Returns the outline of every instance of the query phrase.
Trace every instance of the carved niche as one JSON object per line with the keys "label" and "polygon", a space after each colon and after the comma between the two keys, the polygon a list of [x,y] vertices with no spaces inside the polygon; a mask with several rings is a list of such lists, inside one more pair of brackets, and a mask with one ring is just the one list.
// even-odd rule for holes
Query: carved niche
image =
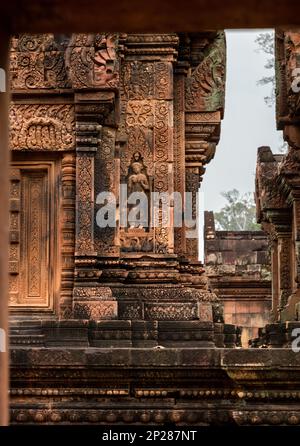
{"label": "carved niche", "polygon": [[142,202],[131,204],[127,201],[127,211],[129,227],[126,229],[121,231],[121,235],[120,239],[123,252],[135,252],[139,251],[144,252],[151,252],[153,249],[153,232],[149,227],[149,223],[151,216],[151,201],[152,179],[150,179],[142,156],[140,152],[135,152],[132,157],[131,162],[128,168],[128,172],[126,179],[128,198],[133,194],[137,193],[144,197],[144,209],[142,213],[140,207]]}

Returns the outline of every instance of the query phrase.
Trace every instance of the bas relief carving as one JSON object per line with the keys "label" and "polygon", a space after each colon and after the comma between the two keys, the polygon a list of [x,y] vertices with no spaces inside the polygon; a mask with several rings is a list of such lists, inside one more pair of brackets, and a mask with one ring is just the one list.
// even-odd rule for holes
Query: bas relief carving
{"label": "bas relief carving", "polygon": [[118,71],[119,63],[117,57],[118,36],[115,34],[75,34],[73,35],[66,51],[66,65],[74,88],[78,88],[101,87],[105,86],[109,88],[117,88],[119,76]]}
{"label": "bas relief carving", "polygon": [[[97,288],[101,282],[136,283],[187,283],[179,279],[181,272],[178,255],[187,261],[197,254],[194,243],[193,254],[183,229],[174,233],[172,205],[170,210],[171,222],[167,227],[163,225],[162,205],[158,210],[158,224],[152,228],[152,192],[163,193],[184,192],[187,185],[194,192],[198,186],[204,163],[209,161],[212,156],[206,146],[215,146],[218,139],[224,92],[224,37],[222,33],[208,32],[190,38],[190,47],[185,54],[181,47],[181,37],[177,34],[128,34],[108,33],[63,35],[49,34],[16,36],[12,41],[11,62],[11,83],[13,98],[10,113],[10,146],[19,158],[25,152],[39,163],[53,155],[57,162],[61,196],[56,197],[64,219],[59,227],[61,275],[59,284],[54,285],[60,292],[59,302],[53,302],[53,310],[64,317],[82,313],[96,316],[89,299],[73,300],[77,289]],[[96,228],[97,197],[100,192],[112,192],[116,198],[116,205],[120,206],[120,184],[126,184],[128,196],[141,193],[145,198],[146,210],[141,216],[139,202],[127,200],[128,226],[122,228],[116,214],[116,227]],[[19,215],[17,211],[11,213],[11,290],[17,290],[20,285],[18,239],[26,236],[19,229]],[[36,282],[37,256],[28,256],[32,264],[29,270],[30,283]],[[179,79],[177,68],[182,62],[188,66]],[[97,307],[97,318],[105,316],[104,306]],[[39,228],[32,216],[33,236]],[[112,296],[113,315],[117,310],[116,302]],[[12,191],[19,186],[16,180],[12,185]],[[31,251],[37,246],[32,240]],[[49,278],[49,289],[54,286]],[[200,46],[202,53],[196,57]],[[49,192],[44,200],[49,201]],[[173,240],[178,237],[179,244]]]}
{"label": "bas relief carving", "polygon": [[52,105],[44,104],[36,104],[28,105],[15,103],[11,105],[10,112],[10,145],[13,150],[47,150],[52,151],[71,150],[75,148],[75,125],[74,106],[67,104]]}
{"label": "bas relief carving", "polygon": [[[145,219],[144,220],[140,218],[141,216],[139,210],[138,212],[139,206],[136,204],[128,204],[129,223],[130,229],[137,227],[140,229],[144,228],[145,230],[149,225],[149,213],[151,204],[150,203],[150,185],[148,177],[146,168],[144,165],[142,156],[139,152],[135,152],[128,170],[127,182],[128,190],[128,198],[131,194],[138,193],[144,195],[145,199],[146,208],[144,207],[146,214],[144,215]],[[130,215],[133,215],[140,222],[136,223],[134,220],[130,221]]]}

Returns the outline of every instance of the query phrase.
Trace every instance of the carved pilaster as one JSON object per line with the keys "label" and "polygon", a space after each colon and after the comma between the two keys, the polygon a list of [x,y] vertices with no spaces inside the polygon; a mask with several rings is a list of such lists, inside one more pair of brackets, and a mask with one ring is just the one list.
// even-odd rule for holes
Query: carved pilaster
{"label": "carved pilaster", "polygon": [[297,288],[300,288],[300,200],[298,199],[293,201],[293,213],[294,237],[295,249],[296,271],[296,275],[295,279],[297,284]]}
{"label": "carved pilaster", "polygon": [[293,272],[292,245],[292,216],[289,210],[278,209],[267,212],[269,220],[273,224],[277,239],[278,267],[278,311],[281,312],[286,305],[293,289],[292,281],[293,277],[292,270]]}
{"label": "carved pilaster", "polygon": [[290,231],[285,233],[280,233],[278,239],[278,249],[279,271],[279,286],[280,290],[279,303],[279,308],[282,309],[287,303],[288,299],[291,294],[292,290],[292,269],[293,269],[291,253],[291,235]]}
{"label": "carved pilaster", "polygon": [[[185,182],[185,77],[187,69],[183,63],[179,66],[177,65],[175,69],[174,82],[174,159],[174,191],[181,194],[183,210],[184,208]],[[174,252],[180,256],[184,255],[186,251],[185,229],[183,224],[181,227],[174,227]]]}
{"label": "carved pilaster", "polygon": [[[116,155],[116,129],[106,126],[102,128],[102,134],[101,143],[95,157],[95,196],[97,199],[98,193],[107,192],[113,193],[116,200],[116,204],[118,203],[119,187],[119,160]],[[119,245],[117,236],[118,226],[101,228],[96,225],[95,228],[95,248],[99,258],[118,257],[119,255]],[[98,210],[98,206],[96,203],[96,207]]]}
{"label": "carved pilaster", "polygon": [[278,239],[275,231],[273,225],[269,223],[270,224],[263,224],[263,229],[268,233],[269,239],[269,245],[271,262],[272,274],[272,307],[271,312],[272,320],[276,323],[279,319],[279,300],[280,294],[279,271],[279,260],[278,243]]}
{"label": "carved pilaster", "polygon": [[[186,169],[186,192],[191,194],[192,200],[192,208],[191,212],[193,221],[198,222],[197,195],[199,188],[200,181],[199,168],[195,167],[190,167]],[[198,261],[198,237],[193,237],[189,238],[188,236],[186,239],[186,255],[189,260],[194,261]],[[195,227],[191,227],[190,230],[198,234],[198,228],[196,223]]]}
{"label": "carved pilaster", "polygon": [[85,121],[87,122],[77,122],[76,128],[77,134],[77,141],[76,154],[77,152],[76,179],[77,190],[76,199],[76,257],[95,257],[96,254],[94,246],[94,159],[98,144],[101,127],[97,122]]}
{"label": "carved pilaster", "polygon": [[[173,73],[172,65],[179,37],[175,34],[135,34],[128,35],[125,45],[121,74],[121,119],[118,134],[118,139],[123,139],[125,143],[120,155],[120,171],[121,183],[129,185],[129,180],[133,162],[139,162],[146,180],[143,187],[149,198],[152,192],[161,193],[167,192],[171,194],[173,190]],[[125,228],[120,230],[120,237],[121,253],[136,253],[143,252],[168,255],[174,252],[174,235],[172,223],[167,228],[162,225],[162,214],[159,210],[159,223],[156,227],[150,226],[142,228]],[[152,203],[150,201],[149,212],[150,217]]]}
{"label": "carved pilaster", "polygon": [[62,210],[62,249],[61,247],[62,263],[61,294],[60,297],[60,317],[66,319],[70,318],[72,313],[72,298],[74,283],[74,273],[75,233],[75,198],[76,176],[76,157],[74,153],[65,153],[62,159],[62,202],[61,206]]}
{"label": "carved pilaster", "polygon": [[95,157],[101,148],[102,124],[113,104],[114,93],[106,92],[80,93],[75,94],[76,108],[76,175],[76,212],[75,275],[76,281],[73,296],[73,309],[74,317],[81,319],[108,319],[115,318],[117,314],[117,305],[110,288],[99,286],[99,279],[101,272],[98,265],[97,248],[95,241]]}

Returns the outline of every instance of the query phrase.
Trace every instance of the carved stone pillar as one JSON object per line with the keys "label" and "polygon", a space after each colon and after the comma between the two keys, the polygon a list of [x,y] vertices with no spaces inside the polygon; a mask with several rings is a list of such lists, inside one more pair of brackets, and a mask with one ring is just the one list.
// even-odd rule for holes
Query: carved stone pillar
{"label": "carved stone pillar", "polygon": [[101,287],[98,283],[101,272],[98,266],[97,253],[94,236],[95,236],[95,158],[97,151],[101,149],[101,134],[102,127],[100,123],[106,110],[102,102],[103,98],[102,93],[77,93],[75,97],[76,107],[76,181],[76,228],[75,251],[75,282],[73,307],[74,317],[85,319],[110,319],[117,316],[117,306],[109,287]]}
{"label": "carved stone pillar", "polygon": [[[174,171],[173,140],[173,64],[179,37],[175,34],[158,35],[134,34],[127,37],[121,69],[121,84],[120,88],[121,110],[120,124],[117,137],[125,142],[120,154],[120,183],[128,187],[128,192],[131,192],[130,181],[133,164],[140,165],[141,172],[144,177],[144,183],[138,187],[144,190],[150,200],[148,212],[148,225],[141,227],[120,227],[120,247],[122,256],[129,257],[127,252],[138,257],[138,253],[146,253],[154,258],[168,256],[174,254],[174,231],[173,224],[163,226],[161,211],[158,206],[153,210],[152,194],[172,193],[174,189],[173,180]],[[153,226],[154,214],[157,210],[157,224]],[[143,275],[147,274],[144,269]]]}
{"label": "carved stone pillar", "polygon": [[8,60],[9,36],[1,31],[0,58],[1,79],[0,92],[0,154],[1,158],[0,169],[0,201],[1,205],[0,220],[0,316],[0,340],[1,344],[0,355],[0,425],[4,426],[8,424],[8,378],[9,374],[8,365],[8,205],[9,207],[8,199],[9,195],[8,188],[9,166],[8,135],[8,109],[9,93],[4,90],[8,89],[5,77],[7,72]]}
{"label": "carved stone pillar", "polygon": [[[198,208],[199,204],[197,201],[197,197],[200,184],[200,171],[201,167],[192,167],[186,166],[186,192],[191,194],[192,212],[192,220],[198,222],[199,218],[198,213]],[[193,262],[197,262],[199,253],[198,246],[198,238],[195,237],[191,238],[186,237],[186,255],[189,260]],[[190,229],[198,233],[199,230],[198,223]]]}
{"label": "carved stone pillar", "polygon": [[278,235],[278,252],[279,274],[279,287],[280,291],[279,302],[279,309],[283,309],[283,308],[287,303],[287,301],[292,291],[292,272],[293,266],[291,260],[292,260],[291,249],[291,232],[287,231],[288,232],[280,232]]}
{"label": "carved stone pillar", "polygon": [[[185,79],[188,68],[188,62],[177,62],[174,69],[174,172],[174,191],[179,192],[182,198],[182,205],[184,210],[185,188],[186,183],[185,172]],[[186,252],[185,228],[183,224],[181,227],[174,227],[174,252],[180,256],[184,256]]]}
{"label": "carved stone pillar", "polygon": [[293,202],[293,225],[294,229],[293,234],[294,232],[295,254],[296,265],[295,272],[295,279],[297,284],[297,288],[300,289],[300,200],[296,198]]}
{"label": "carved stone pillar", "polygon": [[272,278],[272,317],[275,322],[278,321],[279,296],[280,295],[279,288],[279,273],[278,250],[278,242],[277,238],[273,238],[271,242],[271,256]]}
{"label": "carved stone pillar", "polygon": [[[97,122],[97,118],[94,116],[95,122],[89,113],[94,106],[85,102],[85,95],[77,95],[76,140],[76,155],[77,153],[76,163],[76,247],[75,251],[76,255],[76,262],[79,266],[79,259],[82,258],[82,266],[87,265],[89,269],[96,264],[96,254],[94,246],[94,159],[100,140],[101,125]],[[90,272],[88,276],[89,280],[93,277]],[[79,276],[84,279],[83,272]],[[95,278],[98,274],[95,270]]]}
{"label": "carved stone pillar", "polygon": [[292,272],[294,268],[292,261],[292,215],[290,210],[284,210],[271,211],[268,212],[269,218],[273,224],[277,240],[277,251],[278,257],[277,261],[278,267],[278,312],[281,321],[282,318],[281,312],[287,304],[288,300],[291,295],[293,289],[292,280],[293,276]]}
{"label": "carved stone pillar", "polygon": [[60,301],[60,318],[67,319],[71,318],[72,314],[72,301],[74,282],[74,274],[75,230],[75,204],[76,182],[76,157],[75,153],[65,153],[62,158],[62,203],[61,207],[62,215],[62,264],[61,290]]}

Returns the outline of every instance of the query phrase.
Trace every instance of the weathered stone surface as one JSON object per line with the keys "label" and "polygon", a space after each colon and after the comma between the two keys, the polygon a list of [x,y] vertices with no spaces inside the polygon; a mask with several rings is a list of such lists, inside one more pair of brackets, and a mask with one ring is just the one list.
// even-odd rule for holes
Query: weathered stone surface
{"label": "weathered stone surface", "polygon": [[[278,424],[291,425],[300,423],[299,399],[300,368],[299,355],[287,349],[218,349],[204,348],[116,349],[65,349],[16,349],[11,352],[12,386],[10,393],[12,409],[11,414],[13,423],[99,423],[158,423],[171,422],[176,424],[193,425],[204,424],[271,425]],[[48,385],[43,387],[36,385],[46,378]],[[283,384],[289,380],[289,389]],[[60,385],[63,376],[64,386]]]}

